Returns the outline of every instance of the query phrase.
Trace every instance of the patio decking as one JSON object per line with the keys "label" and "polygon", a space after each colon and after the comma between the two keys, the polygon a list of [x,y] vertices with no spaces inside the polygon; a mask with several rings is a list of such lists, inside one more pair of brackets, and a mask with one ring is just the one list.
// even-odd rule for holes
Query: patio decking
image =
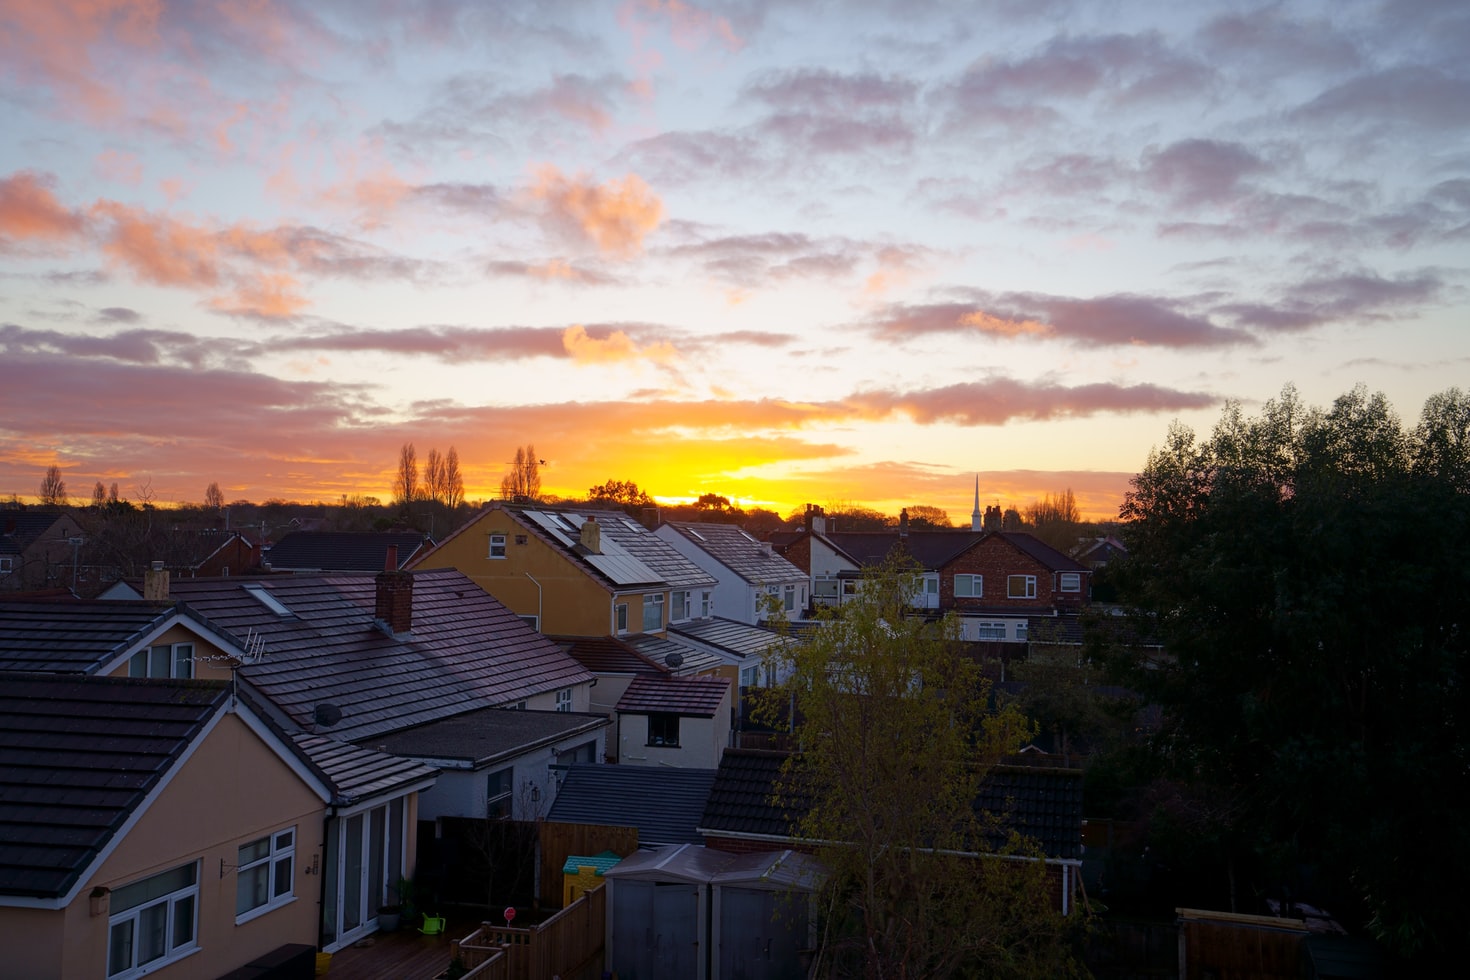
{"label": "patio decking", "polygon": [[378,933],[333,954],[326,980],[432,980],[447,968],[451,957],[451,940],[461,938],[478,926],[478,922],[460,922],[451,918],[447,920],[445,932],[436,936],[423,936],[415,929],[401,929],[392,933]]}

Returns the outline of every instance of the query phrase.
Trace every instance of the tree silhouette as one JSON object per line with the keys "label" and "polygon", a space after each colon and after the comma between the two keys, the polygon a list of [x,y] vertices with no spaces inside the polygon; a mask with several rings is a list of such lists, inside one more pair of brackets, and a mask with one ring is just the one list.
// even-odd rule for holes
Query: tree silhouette
{"label": "tree silhouette", "polygon": [[402,445],[400,452],[393,488],[395,502],[405,508],[409,507],[417,497],[419,492],[419,475],[416,454],[413,443],[409,442]]}
{"label": "tree silhouette", "polygon": [[39,488],[39,496],[42,504],[51,507],[66,507],[68,497],[64,480],[59,465],[53,464],[48,468]]}
{"label": "tree silhouette", "polygon": [[539,499],[541,492],[541,479],[539,475],[539,467],[542,461],[538,459],[533,445],[529,443],[523,447],[517,447],[512,465],[511,471],[504,476],[501,483],[501,496],[506,499],[535,501]]}

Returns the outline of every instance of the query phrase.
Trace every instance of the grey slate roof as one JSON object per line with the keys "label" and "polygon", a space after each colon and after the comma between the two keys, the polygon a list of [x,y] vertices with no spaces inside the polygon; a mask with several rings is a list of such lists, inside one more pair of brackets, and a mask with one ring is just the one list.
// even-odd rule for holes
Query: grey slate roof
{"label": "grey slate roof", "polygon": [[0,555],[19,555],[48,531],[65,515],[59,512],[39,510],[3,509],[0,513]]}
{"label": "grey slate roof", "polygon": [[760,658],[773,648],[782,648],[796,641],[791,637],[782,635],[768,629],[721,617],[669,625],[668,632],[678,638],[713,648],[735,659]]}
{"label": "grey slate roof", "polygon": [[1090,571],[1089,567],[1063,553],[1030,534],[1022,532],[991,532],[1006,540],[1019,550],[1033,558],[1053,571],[1074,571],[1085,572]]}
{"label": "grey slate roof", "polygon": [[699,843],[701,839],[697,829],[717,770],[658,767],[580,764],[569,767],[547,818],[551,821],[609,826],[637,827],[640,845]]}
{"label": "grey slate roof", "polygon": [[[1000,818],[995,832],[988,835],[987,845],[993,850],[1003,846],[1007,834],[1013,830],[1036,841],[1049,859],[1081,859],[1082,770],[1004,765],[991,768],[982,782],[975,806]],[[699,828],[707,836],[717,837],[723,834],[751,835],[791,839],[791,829],[806,806],[800,798],[788,801],[789,806],[779,806],[772,801],[786,753],[774,750],[726,749]]]}
{"label": "grey slate roof", "polygon": [[693,674],[713,670],[724,665],[724,661],[718,656],[708,651],[681,641],[675,636],[660,636],[652,634],[637,634],[620,638],[635,652],[660,665],[667,665],[669,655],[676,653],[682,658],[682,663],[674,672],[683,675]]}
{"label": "grey slate roof", "polygon": [[757,539],[736,525],[711,523],[671,522],[667,525],[751,585],[768,585],[789,582],[802,582],[807,580],[807,574],[783,557],[771,551]]}
{"label": "grey slate roof", "polygon": [[714,676],[682,677],[641,675],[634,678],[614,708],[620,714],[667,713],[690,717],[713,717],[730,688],[729,678]]}
{"label": "grey slate roof", "polygon": [[550,636],[560,647],[590,671],[601,674],[668,673],[668,668],[639,653],[615,637],[588,637]]}
{"label": "grey slate roof", "polygon": [[577,712],[533,711],[493,708],[459,715],[374,739],[375,746],[397,755],[460,762],[468,768],[482,768],[503,759],[510,758],[536,747],[580,734],[591,736],[612,723],[605,715]]}
{"label": "grey slate roof", "polygon": [[283,536],[262,558],[271,569],[322,572],[378,572],[386,568],[386,555],[389,545],[397,548],[397,568],[403,568],[419,552],[432,544],[423,534],[416,532],[339,532],[293,531]]}
{"label": "grey slate roof", "polygon": [[[469,711],[510,703],[593,679],[588,671],[462,574],[453,570],[411,572],[414,585],[412,633],[392,636],[375,624],[375,575],[238,577],[173,582],[173,594],[239,638],[251,633],[262,639],[265,653],[258,662],[242,668],[240,674],[302,729],[315,732],[314,709],[319,703],[334,703],[343,713],[340,722],[323,732],[341,740],[358,742]],[[262,589],[289,612],[281,615],[253,596],[247,587]]]}
{"label": "grey slate roof", "polygon": [[223,682],[150,680],[0,673],[0,867],[0,895],[56,899],[66,894],[143,801],[157,787],[216,713],[228,705],[229,691]]}
{"label": "grey slate roof", "polygon": [[882,564],[889,555],[896,552],[909,554],[922,568],[929,570],[939,569],[961,552],[979,541],[984,533],[967,530],[913,530],[904,536],[895,530],[863,532],[829,532],[823,536],[861,566],[874,566]]}
{"label": "grey slate roof", "polygon": [[297,732],[290,734],[299,752],[319,771],[334,792],[333,805],[347,806],[387,794],[396,795],[432,779],[440,770],[426,764],[345,743],[323,736]]}
{"label": "grey slate roof", "polygon": [[177,608],[141,601],[0,601],[0,669],[35,671],[91,673],[150,634],[157,631],[181,613]]}

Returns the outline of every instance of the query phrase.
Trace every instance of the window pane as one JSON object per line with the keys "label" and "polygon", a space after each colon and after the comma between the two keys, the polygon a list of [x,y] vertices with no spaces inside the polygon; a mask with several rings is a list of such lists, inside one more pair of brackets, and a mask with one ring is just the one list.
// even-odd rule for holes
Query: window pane
{"label": "window pane", "polygon": [[147,677],[147,651],[141,651],[130,658],[128,676],[133,677]]}
{"label": "window pane", "polygon": [[275,848],[279,850],[292,847],[294,836],[294,829],[281,832],[275,835]]}
{"label": "window pane", "polygon": [[173,907],[173,923],[172,948],[178,949],[192,944],[194,937],[194,910],[195,900],[193,895],[188,895],[175,900]]}
{"label": "window pane", "polygon": [[166,678],[170,676],[171,656],[171,648],[167,646],[156,646],[151,649],[149,663],[148,676],[154,678]]}
{"label": "window pane", "polygon": [[272,893],[272,898],[277,898],[291,894],[293,881],[293,867],[294,861],[290,855],[274,863],[274,881]]}
{"label": "window pane", "polygon": [[260,860],[268,856],[270,852],[269,837],[264,837],[243,845],[239,849],[239,859],[237,863],[243,866]]}
{"label": "window pane", "polygon": [[145,908],[138,915],[138,965],[142,965],[164,956],[167,951],[167,932],[169,904],[165,901]]}
{"label": "window pane", "polygon": [[108,975],[113,975],[131,968],[133,956],[133,940],[135,921],[129,920],[117,923],[111,927],[109,942]]}
{"label": "window pane", "polygon": [[194,649],[192,644],[178,644],[173,649],[173,678],[193,678],[193,663]]}
{"label": "window pane", "polygon": [[269,864],[262,864],[238,871],[237,892],[237,915],[256,909],[268,903],[269,874],[270,870]]}

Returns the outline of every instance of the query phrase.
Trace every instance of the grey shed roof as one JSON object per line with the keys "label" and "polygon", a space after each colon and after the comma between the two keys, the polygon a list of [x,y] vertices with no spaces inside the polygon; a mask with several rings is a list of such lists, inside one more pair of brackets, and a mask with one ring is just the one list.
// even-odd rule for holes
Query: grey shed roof
{"label": "grey shed roof", "polygon": [[216,714],[227,706],[230,692],[223,682],[152,680],[0,673],[0,867],[0,895],[57,899],[69,891],[136,810],[160,784]]}
{"label": "grey shed roof", "polygon": [[669,625],[668,632],[680,639],[715,649],[735,659],[753,657],[758,659],[773,649],[781,649],[796,641],[791,637],[779,634],[771,630],[720,617]]}
{"label": "grey shed roof", "polygon": [[386,556],[389,545],[397,548],[397,568],[402,568],[419,552],[433,544],[423,534],[416,532],[332,532],[294,531],[283,536],[264,556],[263,560],[270,568],[318,572],[381,571],[386,567]]}
{"label": "grey shed roof", "polygon": [[373,742],[382,749],[398,755],[458,762],[469,768],[481,768],[539,746],[581,734],[591,737],[599,730],[610,725],[612,721],[600,714],[548,711],[530,711],[493,708],[460,715],[382,737]]}
{"label": "grey shed roof", "polygon": [[702,840],[696,829],[717,770],[677,768],[578,764],[568,768],[547,819],[560,822],[637,828],[640,845],[698,843]]}
{"label": "grey shed roof", "polygon": [[162,627],[179,614],[175,608],[142,601],[0,601],[0,669],[34,671],[90,673]]}
{"label": "grey shed roof", "polygon": [[736,525],[670,521],[665,524],[751,585],[767,585],[807,581],[808,577],[802,570]]}
{"label": "grey shed roof", "polygon": [[[238,577],[173,582],[173,593],[237,637],[252,632],[264,641],[262,659],[241,669],[241,676],[286,714],[295,727],[358,743],[469,711],[507,704],[593,679],[591,673],[462,574],[451,569],[409,573],[413,582],[412,632],[391,636],[375,623],[375,575]],[[341,721],[317,731],[314,708],[325,702],[340,708]],[[255,596],[259,591],[283,612]]]}

